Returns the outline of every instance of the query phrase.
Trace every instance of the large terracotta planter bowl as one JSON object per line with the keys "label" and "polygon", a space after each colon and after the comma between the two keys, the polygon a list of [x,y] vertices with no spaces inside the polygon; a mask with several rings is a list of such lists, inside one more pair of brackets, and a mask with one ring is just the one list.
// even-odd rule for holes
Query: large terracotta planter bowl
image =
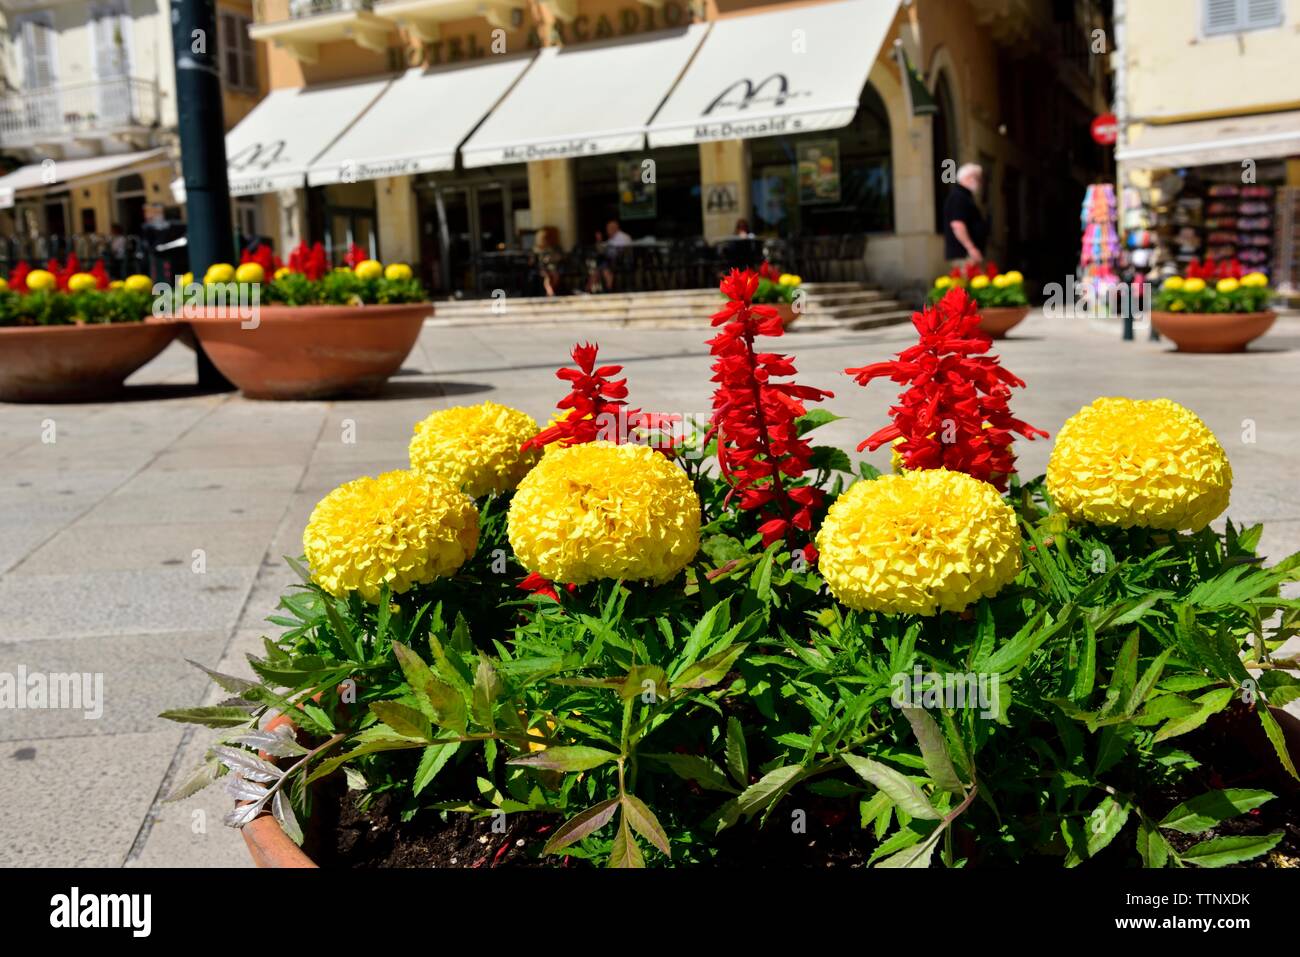
{"label": "large terracotta planter bowl", "polygon": [[145,320],[137,323],[0,327],[0,402],[51,402],[90,401],[113,397],[121,391],[126,378],[161,352],[179,332],[179,328],[169,323]]}
{"label": "large terracotta planter bowl", "polygon": [[979,328],[993,339],[1003,339],[1009,330],[1021,322],[1029,314],[1030,306],[1012,306],[1010,307],[992,307],[981,309]]}
{"label": "large terracotta planter bowl", "polygon": [[1178,351],[1196,353],[1227,353],[1244,351],[1248,343],[1263,335],[1274,324],[1276,313],[1269,311],[1254,313],[1197,313],[1152,311],[1151,319],[1156,330],[1176,344]]}
{"label": "large terracotta planter bowl", "polygon": [[190,324],[198,340],[218,370],[249,398],[281,400],[308,399],[375,394],[400,366],[414,346],[425,319],[433,313],[432,303],[354,306],[259,306],[256,319],[241,319],[237,308],[203,307],[178,318]]}

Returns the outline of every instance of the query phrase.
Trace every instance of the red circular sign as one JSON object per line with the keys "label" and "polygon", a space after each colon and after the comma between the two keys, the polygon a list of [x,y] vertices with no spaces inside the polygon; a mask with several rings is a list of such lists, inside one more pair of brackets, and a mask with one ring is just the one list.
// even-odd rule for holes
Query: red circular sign
{"label": "red circular sign", "polygon": [[1097,144],[1109,146],[1116,143],[1118,136],[1118,122],[1114,114],[1107,113],[1098,116],[1091,122],[1091,136]]}

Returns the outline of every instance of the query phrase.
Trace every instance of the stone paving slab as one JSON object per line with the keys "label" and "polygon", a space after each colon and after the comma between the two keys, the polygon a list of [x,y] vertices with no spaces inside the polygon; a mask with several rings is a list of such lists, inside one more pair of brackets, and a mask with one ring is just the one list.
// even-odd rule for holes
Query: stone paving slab
{"label": "stone paving slab", "polygon": [[[378,399],[291,403],[252,402],[231,394],[204,394],[193,387],[193,353],[175,343],[128,381],[127,401],[99,404],[26,406],[0,404],[0,666],[105,673],[108,708],[99,722],[60,712],[0,714],[0,864],[248,866],[241,839],[219,823],[230,801],[218,787],[176,806],[158,803],[159,793],[199,761],[211,732],[172,725],[151,716],[168,708],[213,701],[222,693],[182,660],[187,656],[244,676],[281,594],[297,579],[279,557],[300,554],[302,528],[318,498],[344,480],[404,466],[413,424],[435,409],[492,399],[546,420],[566,388],[554,375],[576,341],[598,340],[603,362],[624,364],[634,406],[666,412],[705,412],[711,404],[709,329],[501,327],[426,328],[405,367]],[[996,349],[1028,386],[1012,398],[1017,415],[1055,434],[1065,418],[1099,395],[1168,396],[1194,409],[1217,432],[1229,452],[1236,478],[1230,514],[1241,523],[1266,520],[1263,548],[1274,558],[1299,549],[1300,407],[1293,384],[1300,375],[1300,320],[1283,318],[1247,355],[1185,357],[1147,340],[1122,344],[1114,330],[1033,315]],[[818,431],[817,439],[886,469],[888,451],[858,455],[853,447],[885,422],[898,387],[883,381],[861,389],[841,370],[882,360],[914,341],[911,328],[894,326],[860,333],[794,331],[777,346],[795,355],[800,381],[835,391],[826,407],[845,418]],[[1030,476],[1045,468],[1050,442],[1017,442],[1021,472]],[[190,555],[198,546],[207,549],[207,572],[193,574]],[[41,442],[52,422],[58,439]]]}

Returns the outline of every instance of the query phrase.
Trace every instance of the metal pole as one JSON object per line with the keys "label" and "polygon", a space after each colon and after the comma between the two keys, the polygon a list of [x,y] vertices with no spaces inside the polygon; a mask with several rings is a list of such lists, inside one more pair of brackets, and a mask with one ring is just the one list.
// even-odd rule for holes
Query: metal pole
{"label": "metal pole", "polygon": [[[181,156],[187,208],[187,241],[190,271],[200,279],[212,264],[234,260],[233,225],[231,216],[218,55],[215,0],[170,0]],[[204,388],[229,390],[235,387],[214,367],[198,342],[194,342],[199,385]]]}

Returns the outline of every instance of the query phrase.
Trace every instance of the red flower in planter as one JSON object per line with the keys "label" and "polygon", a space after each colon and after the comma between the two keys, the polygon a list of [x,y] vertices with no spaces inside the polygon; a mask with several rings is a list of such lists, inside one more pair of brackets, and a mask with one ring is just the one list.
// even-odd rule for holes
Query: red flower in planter
{"label": "red flower in planter", "polygon": [[368,254],[353,242],[349,246],[343,258],[343,263],[349,268],[354,268],[360,263],[369,258]]}
{"label": "red flower in planter", "polygon": [[319,280],[328,270],[328,261],[322,244],[318,242],[309,248],[304,240],[291,251],[287,266],[292,272],[301,274],[310,280]]}
{"label": "red flower in planter", "polygon": [[755,351],[755,340],[759,335],[782,336],[785,329],[775,308],[751,304],[760,276],[751,270],[732,270],[719,286],[729,302],[712,317],[712,325],[723,327],[708,344],[715,359],[712,381],[716,383],[709,436],[717,435],[719,467],[732,489],[727,498],[738,494],[741,509],[758,511],[763,546],[812,529],[812,512],[822,504],[823,493],[817,488],[789,484],[809,468],[812,452],[810,443],[798,435],[797,419],[806,413],[804,401],[818,401],[834,396],[831,392],[790,382],[774,382],[774,378],[792,376],[797,372],[788,355]]}
{"label": "red flower in planter", "polygon": [[260,265],[265,276],[270,277],[281,267],[281,261],[275,256],[271,247],[266,244],[259,244],[257,250],[251,253],[246,249],[241,252],[240,263],[254,263]]}
{"label": "red flower in planter", "polygon": [[1007,404],[1011,388],[1026,384],[1000,365],[999,357],[981,355],[989,350],[992,341],[978,330],[979,314],[975,303],[962,288],[952,289],[936,306],[913,314],[913,323],[921,337],[918,344],[900,352],[895,360],[845,370],[862,386],[881,376],[908,386],[891,409],[893,422],[862,441],[857,450],[874,450],[901,437],[897,450],[906,468],[946,468],[961,471],[1005,489],[1008,476],[1016,470],[1011,445],[1016,434],[1028,439],[1049,434],[1013,417]]}
{"label": "red flower in planter", "polygon": [[75,254],[70,254],[62,267],[56,258],[49,259],[46,265],[46,269],[55,276],[57,288],[61,291],[68,291],[68,280],[76,273],[81,271],[79,259]]}
{"label": "red flower in planter", "polygon": [[30,265],[24,260],[20,260],[11,271],[8,280],[9,289],[14,292],[25,293],[29,291],[26,282],[27,275],[32,271]]}
{"label": "red flower in planter", "polygon": [[[560,599],[554,583],[535,572],[530,572],[516,587],[532,594],[538,594],[558,602]],[[570,593],[576,589],[576,585],[570,583],[564,585],[565,590]]]}
{"label": "red flower in planter", "polygon": [[96,278],[96,288],[100,290],[105,290],[109,288],[111,280],[106,270],[103,259],[97,259],[93,267],[89,272]]}

